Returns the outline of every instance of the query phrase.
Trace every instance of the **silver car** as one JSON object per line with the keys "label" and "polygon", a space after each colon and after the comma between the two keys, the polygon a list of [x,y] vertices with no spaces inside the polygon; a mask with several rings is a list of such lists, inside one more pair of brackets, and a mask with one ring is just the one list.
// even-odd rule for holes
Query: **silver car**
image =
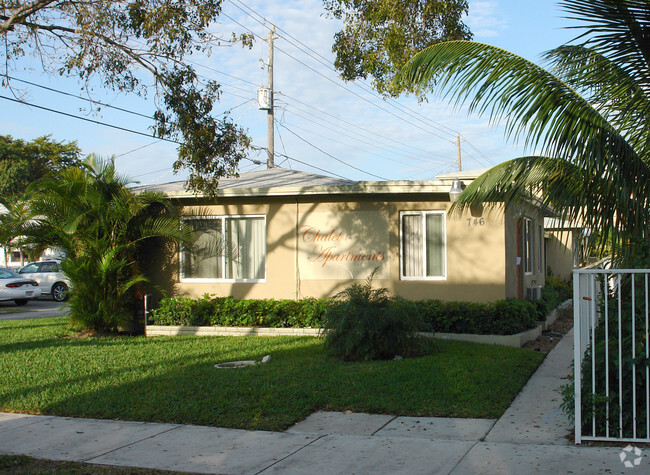
{"label": "silver car", "polygon": [[70,282],[60,269],[60,263],[55,260],[47,260],[30,263],[21,268],[18,272],[21,276],[37,281],[44,295],[50,294],[55,301],[61,302],[66,300],[70,286]]}
{"label": "silver car", "polygon": [[12,270],[4,268],[0,268],[0,301],[14,300],[17,305],[25,305],[29,300],[39,298],[41,294],[38,282],[34,280],[22,277]]}

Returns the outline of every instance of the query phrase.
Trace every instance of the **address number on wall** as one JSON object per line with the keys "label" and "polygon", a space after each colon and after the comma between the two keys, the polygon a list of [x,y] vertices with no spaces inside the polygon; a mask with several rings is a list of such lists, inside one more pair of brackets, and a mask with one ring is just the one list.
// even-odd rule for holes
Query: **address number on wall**
{"label": "address number on wall", "polygon": [[481,218],[467,218],[467,225],[468,227],[475,226],[484,226],[485,224],[485,220],[482,216]]}

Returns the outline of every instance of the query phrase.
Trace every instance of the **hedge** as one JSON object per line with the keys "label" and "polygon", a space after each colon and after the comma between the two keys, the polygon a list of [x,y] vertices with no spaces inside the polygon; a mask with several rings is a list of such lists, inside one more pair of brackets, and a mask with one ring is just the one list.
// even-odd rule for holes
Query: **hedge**
{"label": "hedge", "polygon": [[[152,311],[153,324],[160,325],[219,326],[269,327],[281,328],[304,327],[320,328],[325,314],[329,306],[334,304],[330,299],[305,298],[301,300],[249,299],[236,300],[231,297],[214,297],[206,295],[199,299],[180,297],[165,298],[161,302],[159,308]],[[518,333],[536,326],[542,311],[546,313],[557,305],[557,292],[546,292],[546,298],[551,299],[535,302],[512,299],[496,301],[491,303],[445,302],[438,300],[409,301],[395,298],[394,305],[410,306],[404,312],[419,314],[423,323],[422,331],[449,333],[492,334],[504,335]]]}
{"label": "hedge", "polygon": [[237,300],[230,297],[212,297],[208,294],[199,299],[193,299],[185,297],[174,297],[162,299],[158,308],[151,311],[155,325],[220,326],[267,327],[278,328],[305,327],[320,327],[324,315],[329,305],[328,299],[306,298],[298,301],[290,300],[260,299],[262,300],[248,299]]}

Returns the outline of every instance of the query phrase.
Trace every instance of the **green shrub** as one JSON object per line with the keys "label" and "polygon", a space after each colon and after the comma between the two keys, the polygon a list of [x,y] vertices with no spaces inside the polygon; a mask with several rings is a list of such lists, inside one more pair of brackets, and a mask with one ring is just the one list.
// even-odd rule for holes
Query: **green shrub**
{"label": "green shrub", "polygon": [[329,303],[326,299],[307,298],[298,301],[266,299],[262,300],[248,299],[237,300],[230,297],[212,297],[206,294],[200,299],[194,299],[183,297],[175,297],[162,299],[158,308],[151,312],[154,324],[161,325],[199,325],[222,326],[250,326],[283,328],[290,327],[320,327]]}
{"label": "green shrub", "polygon": [[[161,300],[159,308],[152,311],[153,323],[160,325],[196,325],[270,327],[275,328],[306,327],[319,328],[323,326],[326,313],[333,306],[331,317],[344,308],[354,308],[354,316],[365,313],[358,309],[368,304],[367,314],[377,314],[375,324],[389,326],[398,324],[389,322],[391,318],[403,315],[405,329],[417,324],[418,331],[452,333],[489,334],[508,334],[519,333],[535,326],[541,315],[546,315],[548,302],[556,300],[523,301],[511,299],[488,303],[458,302],[445,302],[438,300],[411,301],[389,297],[385,289],[367,289],[365,284],[354,284],[334,299],[305,298],[300,300],[250,299],[237,300],[230,297],[213,297],[206,295],[197,300],[183,297],[174,297]],[[552,296],[555,292],[547,292]]]}
{"label": "green shrub", "polygon": [[530,302],[520,300],[511,299],[487,303],[459,302],[444,302],[437,300],[416,301],[417,309],[425,323],[425,327],[430,331],[446,333],[493,334],[512,334],[524,331],[536,325],[537,315],[535,306]]}
{"label": "green shrub", "polygon": [[573,294],[573,290],[572,283],[569,281],[562,280],[552,276],[546,277],[545,285],[543,291],[546,289],[552,289],[556,292],[558,297],[559,303],[561,303],[571,298]]}
{"label": "green shrub", "polygon": [[399,298],[391,299],[386,288],[373,289],[372,277],[362,284],[356,282],[336,295],[333,303],[328,310],[323,321],[323,327],[326,333],[325,348],[333,355],[346,361],[363,361],[392,358],[396,355],[411,356],[421,354],[423,347],[417,332],[423,327],[415,304]]}
{"label": "green shrub", "polygon": [[200,324],[195,317],[196,300],[185,297],[173,297],[162,299],[159,304],[159,308],[151,310],[151,313],[154,323],[158,325],[193,325]]}

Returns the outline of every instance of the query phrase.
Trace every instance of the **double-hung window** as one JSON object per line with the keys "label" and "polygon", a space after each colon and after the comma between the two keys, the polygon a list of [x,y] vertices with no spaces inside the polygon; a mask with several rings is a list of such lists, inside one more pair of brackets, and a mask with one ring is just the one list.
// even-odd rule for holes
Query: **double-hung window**
{"label": "double-hung window", "polygon": [[183,247],[181,253],[181,279],[185,281],[211,281],[215,280],[260,281],[265,279],[266,259],[266,224],[264,216],[222,216],[218,217],[199,217],[185,218],[183,222],[185,226],[191,226],[194,232],[194,240],[191,247]]}
{"label": "double-hung window", "polygon": [[444,279],[446,275],[446,216],[444,211],[424,211],[412,212],[400,213],[400,268],[401,278],[405,280],[427,280]]}

